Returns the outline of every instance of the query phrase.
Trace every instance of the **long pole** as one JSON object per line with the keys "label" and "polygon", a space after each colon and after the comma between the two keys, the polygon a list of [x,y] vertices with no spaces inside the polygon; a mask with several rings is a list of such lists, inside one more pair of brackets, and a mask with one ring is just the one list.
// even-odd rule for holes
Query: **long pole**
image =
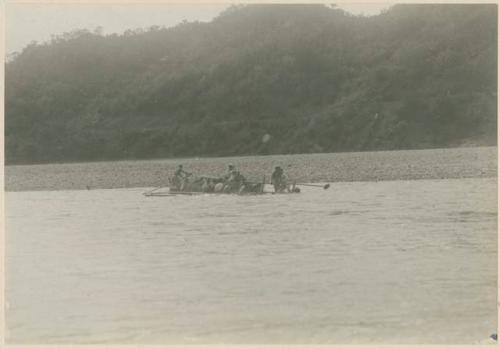
{"label": "long pole", "polygon": [[316,187],[320,187],[326,190],[327,189],[330,187],[330,184],[322,185],[312,184],[300,183],[296,183],[296,185],[307,186]]}
{"label": "long pole", "polygon": [[144,193],[142,193],[146,196],[147,196],[155,191],[159,189],[164,188],[165,187],[158,187],[156,188],[155,188],[151,190]]}

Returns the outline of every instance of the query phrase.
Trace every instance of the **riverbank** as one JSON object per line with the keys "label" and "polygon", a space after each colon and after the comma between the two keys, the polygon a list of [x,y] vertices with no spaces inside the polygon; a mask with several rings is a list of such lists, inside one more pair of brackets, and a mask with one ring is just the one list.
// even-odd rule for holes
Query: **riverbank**
{"label": "riverbank", "polygon": [[338,182],[433,179],[456,178],[488,178],[497,176],[497,147],[475,147],[465,148],[341,153],[279,155],[239,157],[211,158],[170,159],[82,163],[5,166],[5,191],[70,190],[79,190],[103,188],[152,187],[165,186],[178,164],[182,163],[187,171],[197,174],[217,176],[225,173],[227,164],[232,163],[250,180],[261,182],[264,178],[268,182],[274,166],[282,166],[289,177],[300,182]]}

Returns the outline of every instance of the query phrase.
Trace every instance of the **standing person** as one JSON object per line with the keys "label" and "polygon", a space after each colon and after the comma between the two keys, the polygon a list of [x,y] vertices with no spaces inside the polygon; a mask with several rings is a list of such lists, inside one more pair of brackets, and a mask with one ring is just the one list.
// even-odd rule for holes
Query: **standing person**
{"label": "standing person", "polygon": [[286,184],[286,180],[283,169],[279,166],[276,166],[274,171],[271,176],[271,184],[273,184],[275,192],[283,192],[284,188],[285,190],[287,186]]}
{"label": "standing person", "polygon": [[175,176],[177,176],[181,178],[186,178],[191,174],[183,170],[183,166],[184,165],[180,164],[175,172]]}
{"label": "standing person", "polygon": [[236,187],[236,183],[238,176],[238,172],[232,164],[229,164],[227,173],[224,177],[224,192],[230,192],[234,191]]}
{"label": "standing person", "polygon": [[184,165],[180,164],[174,174],[173,181],[174,186],[179,190],[184,190],[187,179],[191,174],[183,170],[183,166]]}

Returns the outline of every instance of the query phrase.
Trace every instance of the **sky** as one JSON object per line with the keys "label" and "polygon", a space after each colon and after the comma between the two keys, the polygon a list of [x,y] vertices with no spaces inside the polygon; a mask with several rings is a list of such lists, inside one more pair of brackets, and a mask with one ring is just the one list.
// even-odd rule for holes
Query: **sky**
{"label": "sky", "polygon": [[[7,54],[20,51],[32,41],[43,42],[50,40],[51,36],[78,29],[86,29],[93,30],[97,27],[102,27],[103,34],[122,33],[127,29],[146,28],[156,25],[169,27],[174,26],[184,20],[191,21],[210,21],[230,5],[226,3],[202,4],[77,4],[53,4],[6,3],[6,50]],[[354,14],[373,15],[390,6],[386,3],[350,3],[348,4],[340,4],[339,7]]]}

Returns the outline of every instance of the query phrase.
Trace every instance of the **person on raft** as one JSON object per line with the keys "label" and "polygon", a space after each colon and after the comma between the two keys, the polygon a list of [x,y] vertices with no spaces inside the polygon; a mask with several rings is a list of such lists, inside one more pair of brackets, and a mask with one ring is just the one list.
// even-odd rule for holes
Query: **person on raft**
{"label": "person on raft", "polygon": [[237,171],[234,165],[230,164],[229,163],[227,172],[221,179],[220,183],[215,184],[214,189],[215,192],[234,192],[239,191],[240,187],[244,184],[245,178],[241,175],[239,171]]}
{"label": "person on raft", "polygon": [[245,181],[246,181],[244,176],[232,166],[229,176],[226,180],[225,183],[224,191],[228,192],[232,192],[239,191],[241,186],[244,185]]}
{"label": "person on raft", "polygon": [[232,177],[234,177],[236,176],[238,172],[234,166],[235,165],[229,164],[228,167],[227,173],[223,177],[224,180],[227,181]]}
{"label": "person on raft", "polygon": [[202,186],[201,188],[203,192],[213,192],[217,183],[217,180],[212,178],[203,177],[202,180]]}
{"label": "person on raft", "polygon": [[185,171],[184,172],[183,166],[184,165],[180,164],[174,174],[173,181],[173,185],[179,190],[184,190],[188,177],[192,175],[192,174]]}
{"label": "person on raft", "polygon": [[289,187],[287,185],[286,177],[283,170],[280,166],[276,166],[274,171],[271,176],[271,183],[274,187],[275,192],[282,192]]}

